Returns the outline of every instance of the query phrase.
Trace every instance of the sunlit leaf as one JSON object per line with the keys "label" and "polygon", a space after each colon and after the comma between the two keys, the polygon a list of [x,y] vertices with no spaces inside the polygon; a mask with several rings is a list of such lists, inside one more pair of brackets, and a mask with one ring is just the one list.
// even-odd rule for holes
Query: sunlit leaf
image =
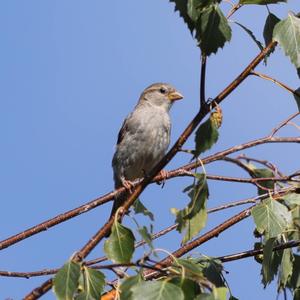
{"label": "sunlit leaf", "polygon": [[126,263],[130,262],[132,256],[134,251],[134,243],[135,239],[133,234],[130,229],[127,228],[119,223],[115,221],[114,225],[113,225],[111,234],[104,244],[104,250],[109,259],[117,263]]}
{"label": "sunlit leaf", "polygon": [[213,290],[211,294],[205,293],[201,294],[197,296],[196,300],[225,300],[227,299],[226,294],[227,296],[228,289],[224,287],[219,287],[221,288],[213,288]]}
{"label": "sunlit leaf", "polygon": [[143,281],[140,275],[135,275],[137,276],[132,276],[125,279],[122,283],[120,287],[120,300],[132,300],[131,295],[132,297],[132,293],[131,289],[138,284]]}
{"label": "sunlit leaf", "polygon": [[184,300],[184,295],[183,291],[179,287],[174,284],[170,283],[166,280],[164,281],[152,281],[142,282],[139,284],[131,288],[132,292],[131,300],[141,300],[139,299],[148,300]]}
{"label": "sunlit leaf", "polygon": [[299,205],[300,205],[300,194],[298,193],[290,193],[286,195],[282,197],[282,198],[288,206]]}
{"label": "sunlit leaf", "polygon": [[56,274],[53,280],[53,289],[56,296],[58,300],[72,300],[74,295],[77,290],[79,282],[80,272],[80,264],[77,263],[70,260],[66,263],[64,265]]}
{"label": "sunlit leaf", "polygon": [[280,234],[284,232],[291,224],[292,220],[292,216],[290,211],[288,210],[286,206],[282,204],[275,200],[268,198],[261,203],[255,206],[252,210],[252,215],[254,219],[258,232],[265,235],[266,241],[270,238],[276,237]]}
{"label": "sunlit leaf", "polygon": [[278,42],[283,49],[286,55],[290,57],[291,62],[295,65],[296,69],[300,67],[300,19],[291,12],[290,12],[285,20],[283,20],[276,24],[273,34],[273,38]]}
{"label": "sunlit leaf", "polygon": [[100,299],[102,293],[105,285],[105,277],[103,273],[97,270],[89,268],[85,266],[84,266],[83,270],[84,270],[83,274],[84,280],[83,290],[76,298],[76,300],[96,300]]}

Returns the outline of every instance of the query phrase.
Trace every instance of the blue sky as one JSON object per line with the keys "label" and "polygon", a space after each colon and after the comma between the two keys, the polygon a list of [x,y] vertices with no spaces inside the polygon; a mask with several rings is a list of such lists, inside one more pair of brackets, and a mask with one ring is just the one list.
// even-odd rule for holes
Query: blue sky
{"label": "blue sky", "polygon": [[[174,5],[166,1],[80,1],[76,0],[24,1],[11,0],[0,3],[0,35],[1,39],[0,74],[0,128],[1,142],[0,195],[2,204],[0,234],[1,240],[58,214],[78,206],[111,190],[113,186],[111,161],[118,131],[125,116],[131,111],[143,89],[153,82],[171,82],[186,98],[174,106],[171,113],[173,122],[172,141],[176,139],[198,110],[199,51],[184,23],[174,11]],[[281,121],[296,111],[296,104],[289,94],[271,83],[255,78],[250,78],[223,102],[224,122],[220,130],[220,140],[210,153],[266,135]],[[1,269],[13,271],[31,271],[60,266],[95,233],[108,216],[111,203],[92,211],[1,251]],[[207,68],[207,97],[213,97],[227,85],[258,52],[257,47],[239,27],[232,24],[233,40],[221,51],[209,58]],[[190,179],[176,179],[168,181],[163,191],[158,185],[151,185],[140,198],[156,215],[155,231],[174,223],[170,207],[182,208],[187,200],[181,189],[190,183]],[[227,279],[235,296],[241,299],[275,299],[276,291],[273,285],[264,290],[260,282],[260,266],[250,259],[225,264]],[[251,249],[254,243],[252,219],[248,219],[193,252],[216,256]],[[268,145],[246,151],[248,155],[271,160],[287,172],[296,171],[295,159],[299,153],[299,145]],[[255,188],[238,184],[210,182],[210,194],[209,207],[255,195]],[[267,67],[260,65],[257,69],[285,82],[296,89],[299,85],[299,78],[288,60],[278,48],[268,61]],[[0,298],[19,299],[47,278],[17,279],[0,277]],[[267,13],[266,8],[253,6],[241,9],[233,18],[247,26],[262,40],[262,29]],[[208,174],[246,176],[235,167],[218,163],[207,166]],[[180,246],[180,234],[174,233],[156,242],[154,246],[172,251]],[[237,208],[209,216],[208,229],[242,209]],[[271,11],[284,18],[289,10],[297,10],[296,1],[290,1],[289,5],[270,6]],[[188,162],[190,157],[180,153],[166,168],[172,169]],[[91,259],[103,255],[101,244],[90,254]],[[193,148],[193,136],[187,143],[186,148]],[[53,293],[49,293],[42,299],[54,299]],[[284,134],[298,134],[293,128]],[[227,11],[230,5],[225,4],[221,7]],[[143,218],[139,218],[141,223],[148,221]]]}

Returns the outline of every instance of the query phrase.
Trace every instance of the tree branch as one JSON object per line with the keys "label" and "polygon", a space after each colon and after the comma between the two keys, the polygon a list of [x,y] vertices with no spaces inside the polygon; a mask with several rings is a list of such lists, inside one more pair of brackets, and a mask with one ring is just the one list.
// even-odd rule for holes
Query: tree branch
{"label": "tree branch", "polygon": [[[70,219],[83,213],[85,213],[95,208],[112,200],[116,194],[125,191],[123,187],[97,198],[81,206],[56,216],[30,228],[25,230],[24,231],[0,241],[0,250],[4,249],[32,236]],[[266,136],[268,137],[261,138],[242,144],[232,147],[214,154],[201,160],[204,165],[221,159],[225,156],[243,150],[259,145],[269,143],[300,143],[300,137],[291,138],[293,137],[284,138],[284,137],[279,138]],[[164,179],[161,175],[155,176],[152,182],[158,182],[164,180],[171,179],[180,176],[185,176],[185,172],[193,170],[201,165],[199,161],[190,163],[171,171],[168,171],[166,176]],[[135,186],[139,183],[135,183],[133,185]]]}
{"label": "tree branch", "polygon": [[[263,248],[261,249],[255,249],[242,252],[234,254],[218,257],[216,258],[224,262],[228,262],[237,260],[249,257],[255,256],[261,254],[263,254]],[[284,243],[281,244],[275,247],[274,247],[272,251],[276,251],[294,247],[300,246],[300,240],[295,240],[297,241],[291,241]]]}
{"label": "tree branch", "polygon": [[[118,216],[120,220],[129,209],[136,199],[159,172],[163,169],[182,147],[188,138],[201,122],[209,112],[210,107],[205,106],[199,111],[183,132],[179,138],[168,152],[156,166],[149,172],[148,176],[141,181],[134,189],[122,206],[123,209]],[[251,72],[263,59],[277,44],[277,42],[273,41],[259,53],[232,83],[227,86],[220,94],[216,96],[212,103],[211,108],[213,108],[220,103],[234,90],[249,76]],[[82,248],[80,251],[75,254],[74,259],[76,261],[82,261],[94,248],[110,231],[115,219],[115,214],[110,217],[110,218]],[[51,288],[52,282],[48,285],[46,281],[42,286],[46,285],[47,287],[42,291],[46,292]],[[38,299],[40,296],[34,298],[30,298],[33,294],[31,291],[25,298],[25,300],[32,299]],[[180,251],[184,253],[184,250]]]}

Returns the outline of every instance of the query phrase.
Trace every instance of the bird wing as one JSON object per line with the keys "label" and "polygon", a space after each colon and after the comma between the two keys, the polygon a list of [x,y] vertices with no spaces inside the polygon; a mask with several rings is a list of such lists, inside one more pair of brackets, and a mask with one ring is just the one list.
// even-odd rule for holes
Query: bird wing
{"label": "bird wing", "polygon": [[132,116],[132,113],[130,113],[124,121],[120,130],[118,134],[117,145],[119,145],[122,141],[123,140],[126,133],[128,132],[129,128],[128,123],[130,120]]}

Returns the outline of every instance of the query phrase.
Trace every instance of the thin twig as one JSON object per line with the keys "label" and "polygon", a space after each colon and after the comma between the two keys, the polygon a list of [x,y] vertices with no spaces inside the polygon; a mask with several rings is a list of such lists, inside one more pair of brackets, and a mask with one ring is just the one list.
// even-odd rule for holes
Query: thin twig
{"label": "thin twig", "polygon": [[234,5],[229,12],[226,17],[228,19],[239,9],[242,7],[242,6],[243,5],[238,3]]}
{"label": "thin twig", "polygon": [[237,159],[244,160],[246,160],[248,163],[252,161],[260,164],[266,167],[276,174],[277,175],[282,177],[285,175],[281,172],[280,172],[278,167],[274,164],[266,160],[263,160],[255,158],[250,157],[245,155],[246,154],[242,154],[238,156],[237,155]]}
{"label": "thin twig", "polygon": [[[254,250],[250,250],[234,254],[223,256],[218,257],[216,258],[220,260],[223,262],[228,262],[237,260],[241,259],[258,255],[263,253],[263,249],[252,249]],[[297,241],[290,241],[279,245],[275,247],[274,247],[272,251],[276,251],[288,248],[296,247],[300,245],[300,240],[295,240]]]}
{"label": "thin twig", "polygon": [[285,84],[265,74],[252,70],[250,74],[250,75],[254,75],[263,79],[270,81],[283,88],[289,92],[299,97],[300,97],[300,93],[295,90],[291,88]]}

